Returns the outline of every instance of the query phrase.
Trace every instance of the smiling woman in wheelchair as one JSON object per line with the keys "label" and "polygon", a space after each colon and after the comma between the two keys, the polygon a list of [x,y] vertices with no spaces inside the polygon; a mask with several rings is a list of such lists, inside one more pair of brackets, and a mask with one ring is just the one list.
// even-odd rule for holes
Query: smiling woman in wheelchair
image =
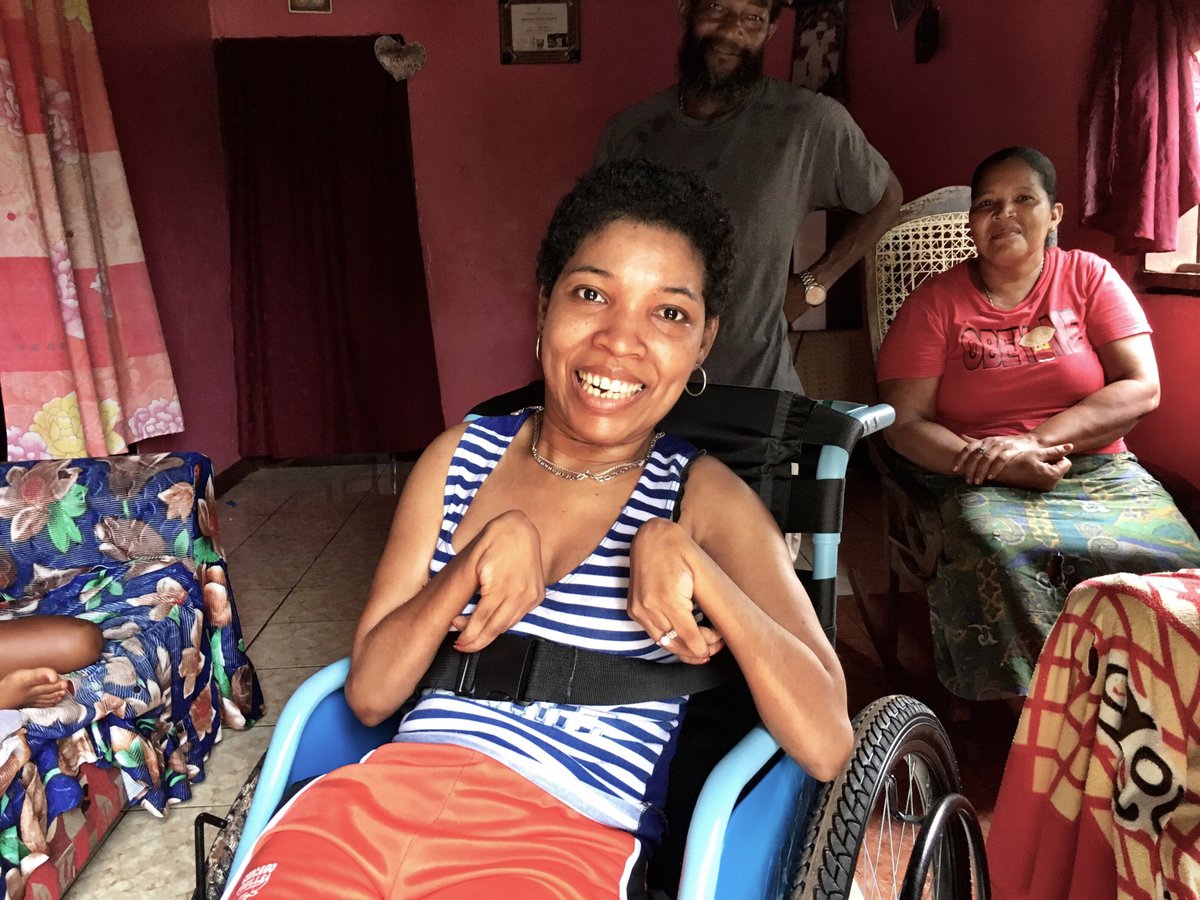
{"label": "smiling woman in wheelchair", "polygon": [[909,461],[940,503],[945,542],[929,601],[939,679],[958,696],[973,700],[1026,695],[1037,657],[1071,587],[1090,577],[1117,572],[1144,573],[1200,565],[1200,541],[1163,488],[1125,448],[1124,435],[1159,403],[1159,383],[1149,324],[1134,295],[1107,262],[1094,254],[1051,247],[1049,237],[1062,219],[1053,163],[1035,149],[1012,146],[981,161],[972,178],[969,228],[979,255],[923,282],[904,302],[880,348],[877,370],[881,399],[895,407],[896,423],[884,434],[888,444]]}
{"label": "smiling woman in wheelchair", "polygon": [[[818,779],[831,779],[847,761],[852,742],[842,670],[793,569],[783,538],[759,498],[723,464],[656,430],[711,347],[727,292],[734,247],[729,215],[701,179],[637,161],[612,163],[584,176],[555,212],[538,258],[538,353],[546,382],[544,408],[477,420],[446,431],[422,454],[405,486],[353,645],[345,697],[366,724],[381,722],[414,698],[393,743],[312,783],[287,804],[256,845],[240,883],[260,896],[553,897],[645,896],[645,859],[662,836],[666,780],[690,684],[632,702],[556,687],[545,701],[512,676],[511,657],[568,648],[613,663],[613,681],[638,682],[620,673],[622,658],[641,669],[700,676],[735,657],[766,726],[787,752]],[[505,675],[487,687],[487,670],[507,667]],[[430,676],[444,662],[449,681]]]}

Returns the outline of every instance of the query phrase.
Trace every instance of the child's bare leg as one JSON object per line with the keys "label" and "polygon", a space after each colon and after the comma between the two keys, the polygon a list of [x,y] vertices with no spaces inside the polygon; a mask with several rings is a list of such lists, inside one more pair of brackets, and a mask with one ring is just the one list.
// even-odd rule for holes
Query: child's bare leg
{"label": "child's bare leg", "polygon": [[76,671],[98,660],[103,650],[103,636],[99,628],[91,622],[67,616],[31,616],[18,619],[0,621],[0,679],[20,670],[51,668],[57,673]]}
{"label": "child's bare leg", "polygon": [[103,650],[103,637],[99,628],[91,622],[71,617],[47,616],[32,616],[19,619],[0,621],[0,709],[55,706],[67,693],[68,683],[59,673],[77,670],[98,660]]}
{"label": "child's bare leg", "polygon": [[68,689],[68,684],[53,668],[42,667],[38,668],[16,670],[0,678],[0,709],[17,709],[29,707],[49,707],[57,705],[64,697]]}

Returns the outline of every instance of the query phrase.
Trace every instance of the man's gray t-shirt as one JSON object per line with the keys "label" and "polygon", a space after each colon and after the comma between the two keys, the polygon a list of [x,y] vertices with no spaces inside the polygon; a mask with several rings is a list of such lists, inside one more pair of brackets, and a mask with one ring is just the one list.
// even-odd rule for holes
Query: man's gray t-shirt
{"label": "man's gray t-shirt", "polygon": [[595,166],[612,159],[645,158],[668,167],[696,171],[718,190],[733,216],[738,242],[738,261],[735,268],[729,309],[722,315],[716,342],[704,366],[712,382],[771,387],[801,392],[801,385],[791,360],[783,309],[794,241],[801,221],[814,209],[842,208],[863,214],[880,202],[891,170],[839,102],[775,79],[763,78],[737,110],[710,122],[689,119],[679,109],[677,88],[671,88],[617,114],[607,125],[595,153]]}

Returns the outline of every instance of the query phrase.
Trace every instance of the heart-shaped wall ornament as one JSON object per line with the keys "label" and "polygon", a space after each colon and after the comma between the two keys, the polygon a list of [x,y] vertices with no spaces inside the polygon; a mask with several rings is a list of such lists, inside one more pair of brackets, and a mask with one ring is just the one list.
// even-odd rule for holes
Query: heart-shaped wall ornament
{"label": "heart-shaped wall ornament", "polygon": [[398,81],[408,79],[417,73],[425,63],[427,55],[424,46],[419,43],[406,43],[388,35],[381,35],[376,40],[374,47],[375,56],[382,66]]}

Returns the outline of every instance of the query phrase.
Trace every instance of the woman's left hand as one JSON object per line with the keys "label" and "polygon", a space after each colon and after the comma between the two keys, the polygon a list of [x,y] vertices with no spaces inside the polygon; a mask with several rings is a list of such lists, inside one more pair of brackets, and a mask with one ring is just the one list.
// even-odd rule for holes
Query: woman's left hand
{"label": "woman's left hand", "polygon": [[[693,573],[687,559],[691,553],[701,552],[683,528],[667,519],[658,518],[647,521],[640,527],[632,543],[630,557],[630,583],[628,597],[628,614],[650,635],[685,663],[703,664],[724,647],[724,641],[714,629],[696,623]],[[662,644],[661,636],[675,632],[667,644]]]}

